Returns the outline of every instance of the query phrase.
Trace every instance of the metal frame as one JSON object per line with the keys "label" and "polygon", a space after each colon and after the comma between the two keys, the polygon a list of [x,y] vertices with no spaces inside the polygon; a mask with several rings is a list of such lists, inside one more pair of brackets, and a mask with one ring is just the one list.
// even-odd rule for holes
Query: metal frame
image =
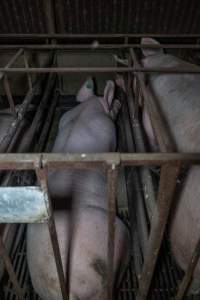
{"label": "metal frame", "polygon": [[[196,44],[163,44],[159,46],[149,45],[142,46],[138,44],[128,44],[130,38],[137,38],[148,35],[134,35],[129,34],[113,35],[63,35],[47,34],[43,35],[19,35],[18,37],[22,39],[64,39],[86,38],[107,39],[122,38],[125,44],[101,44],[96,49],[89,44],[80,45],[70,44],[61,45],[57,44],[47,45],[0,45],[0,50],[14,49],[18,49],[17,53],[12,57],[10,61],[4,68],[0,68],[1,76],[6,78],[7,74],[22,73],[26,73],[29,84],[29,92],[26,98],[26,104],[28,103],[33,94],[33,90],[30,75],[32,73],[48,73],[113,72],[129,73],[130,77],[135,76],[137,84],[144,100],[147,105],[155,134],[162,153],[116,153],[92,154],[0,154],[0,170],[35,170],[39,179],[41,186],[47,195],[49,200],[47,181],[46,177],[47,169],[58,169],[75,168],[80,169],[103,168],[107,170],[108,194],[109,211],[108,216],[108,299],[112,299],[113,261],[115,230],[115,218],[116,210],[115,206],[116,180],[118,169],[122,166],[142,166],[161,165],[161,175],[158,195],[157,200],[153,202],[153,210],[151,220],[151,228],[147,243],[147,247],[137,295],[137,300],[146,299],[148,294],[166,224],[179,170],[183,165],[200,164],[200,154],[194,153],[169,153],[175,150],[169,138],[165,125],[160,117],[154,100],[148,88],[145,84],[145,80],[142,73],[200,73],[200,68],[188,68],[184,69],[176,68],[142,68],[133,49],[146,47],[155,48],[169,48],[178,49],[182,48],[189,49],[200,49],[200,46]],[[130,51],[130,57],[131,65],[126,67],[82,68],[75,67],[71,68],[64,67],[60,68],[30,68],[25,57],[25,68],[11,68],[13,64],[25,50],[43,50],[88,49],[95,51],[102,49],[125,49]],[[67,299],[67,293],[61,259],[59,251],[58,243],[53,215],[50,204],[49,223],[49,229],[53,246],[62,293],[63,299]],[[182,299],[192,275],[192,273],[199,257],[199,241],[194,251],[193,258],[189,266],[179,290],[177,297],[178,300]],[[200,35],[149,35],[150,37],[173,38],[180,37],[198,39],[200,36]],[[23,292],[19,290],[19,285],[13,275],[12,266],[8,263],[11,268],[10,277],[15,284],[16,292],[21,300]],[[9,101],[14,114],[12,95],[7,81],[5,81]],[[11,38],[13,35],[0,35],[0,41]],[[4,254],[3,250],[3,244],[0,242],[1,253]],[[3,254],[4,262],[7,258]],[[12,38],[17,38],[16,34]]]}

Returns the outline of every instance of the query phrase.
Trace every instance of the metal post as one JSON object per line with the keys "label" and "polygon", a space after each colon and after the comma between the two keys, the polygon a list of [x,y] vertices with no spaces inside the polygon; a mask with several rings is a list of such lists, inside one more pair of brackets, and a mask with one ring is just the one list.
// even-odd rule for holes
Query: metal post
{"label": "metal post", "polygon": [[0,235],[0,256],[2,256],[6,269],[9,275],[10,279],[12,283],[17,296],[20,300],[24,300],[25,299],[23,294],[24,294],[22,289],[19,284],[18,280],[14,271],[13,268],[10,258],[6,251],[5,247],[2,240],[2,238]]}
{"label": "metal post", "polygon": [[[32,86],[32,81],[31,76],[28,72],[27,75],[27,77],[29,89],[32,90],[33,84]],[[29,69],[27,68],[29,68],[27,56],[25,50],[24,52],[24,62],[25,68]]]}
{"label": "metal post", "polygon": [[47,176],[47,172],[46,168],[42,168],[42,158],[41,160],[36,162],[35,165],[35,170],[39,181],[41,185],[41,187],[47,196],[48,201],[49,203],[48,207],[49,213],[48,226],[54,255],[57,271],[58,276],[63,300],[67,300],[69,299],[67,289],[67,281],[65,278],[64,273],[61,256],[60,251],[57,234],[54,217],[53,214],[53,210],[50,197],[48,190]]}
{"label": "metal post", "polygon": [[192,257],[186,272],[184,277],[179,287],[178,292],[176,298],[176,300],[179,300],[183,299],[184,296],[191,281],[192,277],[192,275],[200,257],[200,237],[199,239],[194,250]]}
{"label": "metal post", "polygon": [[108,274],[107,283],[108,293],[107,298],[108,300],[112,300],[113,298],[113,271],[114,265],[113,267],[114,261],[114,252],[115,232],[115,228],[116,208],[116,182],[118,173],[117,166],[114,162],[112,165],[108,167],[107,174],[108,199],[108,250],[107,254],[108,262]]}
{"label": "metal post", "polygon": [[179,171],[179,163],[172,165],[166,164],[162,166],[161,170],[161,174],[158,194],[157,199],[157,206],[154,210],[154,213],[152,219],[152,223],[147,247],[146,254],[144,258],[144,264],[142,269],[142,273],[139,279],[139,287],[136,300],[143,300],[147,299],[148,293],[153,275],[155,267],[163,237],[173,197],[174,192],[176,187],[176,182]]}
{"label": "metal post", "polygon": [[[135,75],[138,79],[140,84],[141,92],[142,92],[146,107],[147,107],[152,126],[161,152],[171,152],[175,151],[175,147],[172,143],[169,132],[168,131],[161,117],[161,115],[154,99],[153,98],[149,88],[145,84],[144,78],[142,74],[140,73],[136,73]],[[130,54],[132,58],[134,64],[136,68],[141,67],[133,50],[134,49],[130,49]]]}
{"label": "metal post", "polygon": [[4,75],[3,80],[4,87],[8,100],[10,107],[12,113],[15,118],[17,117],[17,113],[16,111],[14,102],[11,91],[10,86],[7,75]]}

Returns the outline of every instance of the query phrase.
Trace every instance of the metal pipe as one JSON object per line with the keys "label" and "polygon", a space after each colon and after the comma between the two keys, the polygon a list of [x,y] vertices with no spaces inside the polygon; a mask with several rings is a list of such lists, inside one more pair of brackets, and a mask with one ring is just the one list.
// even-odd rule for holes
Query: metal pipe
{"label": "metal pipe", "polygon": [[194,271],[200,257],[200,237],[199,239],[194,250],[193,254],[186,272],[184,277],[181,283],[180,284],[176,298],[176,300],[180,300],[183,299],[184,296],[191,281],[192,275]]}
{"label": "metal pipe", "polygon": [[116,208],[116,185],[118,173],[117,165],[114,163],[108,168],[107,173],[107,178],[108,200],[108,246],[107,251],[108,267],[107,288],[108,288],[107,293],[108,291],[107,298],[108,300],[113,299],[113,283],[114,261],[114,256],[115,234],[115,230]]}
{"label": "metal pipe", "polygon": [[17,115],[17,114],[14,102],[12,95],[10,86],[7,75],[4,75],[3,80],[4,88],[6,93],[10,108],[11,112],[16,119]]}
{"label": "metal pipe", "polygon": [[[11,58],[7,64],[6,64],[4,68],[7,69],[11,67],[21,55],[22,54],[24,50],[23,49],[19,49],[15,55],[11,57]],[[4,72],[0,72],[0,81],[4,76]]]}
{"label": "metal pipe", "polygon": [[[27,74],[28,85],[30,90],[32,90],[33,86],[32,84],[32,80],[30,74]],[[27,56],[25,50],[24,52],[24,62],[25,68],[27,68],[28,70],[29,66]]]}
{"label": "metal pipe", "polygon": [[118,44],[120,43],[114,44],[105,44],[101,43],[93,44],[93,40],[91,42],[83,44],[0,44],[0,50],[12,50],[20,48],[20,47],[27,50],[59,50],[84,49],[89,50],[108,49],[117,49],[115,50],[122,49],[132,48],[135,49],[187,49],[199,50],[200,48],[200,44],[195,44],[197,43],[191,44],[144,44],[128,43]]}
{"label": "metal pipe", "polygon": [[54,169],[61,170],[68,168],[79,169],[83,169],[104,168],[110,164],[120,164],[120,166],[150,166],[154,165],[159,166],[165,165],[167,164],[173,166],[179,163],[183,166],[198,165],[200,164],[200,153],[118,153],[114,153],[84,154],[60,153],[39,153],[35,154],[27,153],[16,153],[0,154],[0,170],[34,170],[35,161],[41,160],[42,165],[52,170]]}
{"label": "metal pipe", "polygon": [[25,114],[27,110],[29,105],[33,99],[36,91],[40,85],[41,81],[39,81],[32,90],[29,91],[24,100],[18,112],[18,118],[13,122],[11,127],[8,133],[3,139],[1,142],[0,149],[0,153],[1,153],[5,152],[9,145],[19,125]]}
{"label": "metal pipe", "polygon": [[124,37],[133,38],[147,37],[162,38],[200,38],[200,34],[199,33],[195,34],[167,34],[147,33],[118,33],[106,34],[102,33],[90,34],[78,34],[64,33],[50,34],[46,33],[48,34],[0,34],[0,39],[8,39],[6,38],[14,39],[18,39],[19,38],[24,39],[28,38],[29,39],[44,39],[51,38],[56,39],[54,38],[67,39],[72,39],[76,38],[80,39],[85,38],[126,38]]}
{"label": "metal pipe", "polygon": [[15,290],[16,294],[20,300],[24,300],[25,299],[23,294],[24,294],[22,289],[19,284],[18,280],[14,271],[13,268],[10,258],[7,253],[4,245],[2,239],[1,235],[0,237],[0,256],[2,256],[5,266],[11,280]]}
{"label": "metal pipe", "polygon": [[[179,69],[181,68],[169,68],[161,67],[155,68],[151,67],[147,68],[139,67],[54,67],[50,68],[48,67],[44,68],[40,67],[42,68],[9,68],[11,69],[0,68],[0,72],[21,74],[24,73],[28,73],[32,74],[36,73],[63,73],[61,74],[68,73],[115,73],[119,72],[124,73],[132,72],[137,73],[155,73],[176,74],[199,74],[200,72],[200,68],[196,67],[190,67]],[[150,93],[148,88],[146,86],[146,92]]]}
{"label": "metal pipe", "polygon": [[157,206],[154,210],[154,213],[152,218],[152,222],[146,254],[144,258],[144,262],[141,275],[139,281],[139,286],[136,300],[142,300],[146,299],[148,294],[156,263],[159,253],[160,248],[162,241],[168,217],[170,208],[172,202],[173,196],[176,186],[177,177],[179,173],[179,168],[180,170],[179,164],[170,165],[166,164],[161,167],[161,174],[158,194],[157,199]]}
{"label": "metal pipe", "polygon": [[[162,119],[157,105],[155,100],[152,96],[150,89],[145,84],[144,78],[143,77],[141,73],[136,73],[136,75],[139,81],[141,90],[149,115],[154,132],[161,152],[171,152],[175,151],[175,147],[172,143],[170,136],[170,135],[165,124]],[[133,49],[130,49],[130,54],[134,64],[135,64],[136,68],[141,66],[140,65],[134,52]]]}

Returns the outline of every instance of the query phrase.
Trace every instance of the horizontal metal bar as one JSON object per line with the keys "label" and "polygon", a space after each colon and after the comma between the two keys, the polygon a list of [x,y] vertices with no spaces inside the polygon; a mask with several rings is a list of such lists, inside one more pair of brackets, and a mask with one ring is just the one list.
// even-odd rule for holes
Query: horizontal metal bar
{"label": "horizontal metal bar", "polygon": [[173,165],[179,162],[184,166],[191,165],[200,165],[200,153],[111,153],[81,154],[75,154],[49,153],[39,154],[18,153],[14,154],[8,153],[10,154],[0,154],[0,169],[5,170],[24,170],[26,169],[31,170],[35,169],[35,165],[39,162],[43,167],[47,167],[50,169],[59,169],[72,168],[79,169],[86,168],[106,167],[112,165],[112,164],[117,165],[121,164],[121,166],[136,166],[163,165],[167,163]]}
{"label": "horizontal metal bar", "polygon": [[48,204],[48,200],[46,195],[41,188],[37,187],[29,186],[24,187],[0,187],[0,223],[40,223],[48,221],[48,210],[47,206]]}
{"label": "horizontal metal bar", "polygon": [[132,43],[116,44],[107,44],[93,43],[93,41],[90,42],[92,43],[82,44],[7,44],[9,45],[0,44],[0,50],[10,50],[17,49],[21,47],[25,50],[60,50],[81,49],[92,49],[96,50],[101,49],[120,49],[133,48],[141,49],[145,48],[156,49],[196,49],[196,50],[200,49],[200,44],[136,44]]}
{"label": "horizontal metal bar", "polygon": [[130,67],[54,67],[50,68],[46,67],[47,68],[9,68],[11,69],[0,68],[0,72],[3,72],[11,74],[12,73],[16,74],[17,73],[21,74],[22,73],[28,73],[32,74],[43,73],[63,73],[61,74],[68,73],[114,73],[118,72],[123,73],[133,72],[138,73],[138,72],[145,73],[156,73],[177,74],[199,74],[200,72],[200,68],[198,67],[187,67],[180,69],[182,68],[169,68],[161,67],[156,68]]}
{"label": "horizontal metal bar", "polygon": [[17,38],[26,39],[24,38],[35,39],[42,39],[51,38],[55,39],[62,38],[60,39],[80,38],[78,39],[85,38],[123,38],[127,37],[132,38],[149,37],[166,38],[198,38],[200,37],[200,33],[194,34],[169,34],[149,33],[125,33],[103,34],[99,33],[95,34],[71,34],[67,33],[69,34],[0,34],[0,39],[5,39],[10,38],[12,39]]}

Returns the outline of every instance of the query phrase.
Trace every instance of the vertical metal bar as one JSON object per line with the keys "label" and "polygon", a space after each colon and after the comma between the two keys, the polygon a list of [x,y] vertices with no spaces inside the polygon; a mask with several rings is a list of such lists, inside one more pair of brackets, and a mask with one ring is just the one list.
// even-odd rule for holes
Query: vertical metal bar
{"label": "vertical metal bar", "polygon": [[55,222],[53,214],[53,210],[49,193],[48,193],[47,172],[46,168],[41,168],[41,160],[35,163],[35,168],[38,179],[41,185],[41,187],[47,196],[48,201],[49,203],[48,207],[49,213],[48,225],[52,246],[55,260],[59,281],[63,300],[67,300],[69,299],[67,289],[67,281],[65,278],[64,273],[61,256],[59,246],[57,234],[56,229]]}
{"label": "vertical metal bar", "polygon": [[114,250],[115,232],[115,228],[116,208],[116,184],[117,176],[118,172],[116,164],[113,164],[108,168],[107,173],[107,177],[108,197],[108,247],[107,251],[108,267],[108,276],[107,281],[108,279],[107,286],[108,290],[107,291],[107,299],[109,300],[113,299],[113,274],[114,254]]}
{"label": "vertical metal bar", "polygon": [[194,250],[190,263],[183,279],[181,283],[180,284],[176,298],[176,300],[180,300],[183,299],[184,296],[191,281],[192,275],[200,257],[200,237],[199,239]]}
{"label": "vertical metal bar", "polygon": [[[27,73],[27,77],[29,89],[32,90],[33,86],[32,83],[31,74]],[[24,52],[24,62],[25,68],[27,68],[28,70],[29,66],[27,56],[25,50]]]}
{"label": "vertical metal bar", "polygon": [[4,75],[3,81],[4,87],[8,100],[11,111],[15,118],[16,116],[17,118],[17,113],[15,107],[14,101],[12,95],[9,83],[7,75]]}
{"label": "vertical metal bar", "polygon": [[[144,74],[138,73],[135,74],[136,78],[137,77],[140,84],[141,91],[149,114],[153,129],[154,132],[159,146],[161,151],[164,152],[174,152],[175,148],[172,142],[168,131],[166,126],[162,119],[157,106],[156,103],[155,99],[153,99],[150,89],[145,85]],[[137,59],[137,57],[133,49],[130,49],[130,55],[136,68],[141,67]]]}
{"label": "vertical metal bar", "polygon": [[148,293],[153,275],[156,263],[158,256],[164,233],[173,197],[176,186],[177,177],[179,172],[180,167],[178,163],[173,165],[166,164],[162,166],[161,171],[160,181],[158,194],[157,199],[157,206],[154,210],[154,213],[152,218],[152,222],[150,234],[146,254],[144,258],[144,263],[141,275],[139,279],[139,287],[136,300],[143,300],[147,298]]}
{"label": "vertical metal bar", "polygon": [[11,281],[14,287],[16,294],[20,300],[24,300],[25,299],[23,295],[23,291],[19,284],[18,280],[14,271],[13,268],[10,258],[6,251],[5,247],[2,240],[2,238],[0,235],[0,256],[2,256],[6,269],[9,275]]}

